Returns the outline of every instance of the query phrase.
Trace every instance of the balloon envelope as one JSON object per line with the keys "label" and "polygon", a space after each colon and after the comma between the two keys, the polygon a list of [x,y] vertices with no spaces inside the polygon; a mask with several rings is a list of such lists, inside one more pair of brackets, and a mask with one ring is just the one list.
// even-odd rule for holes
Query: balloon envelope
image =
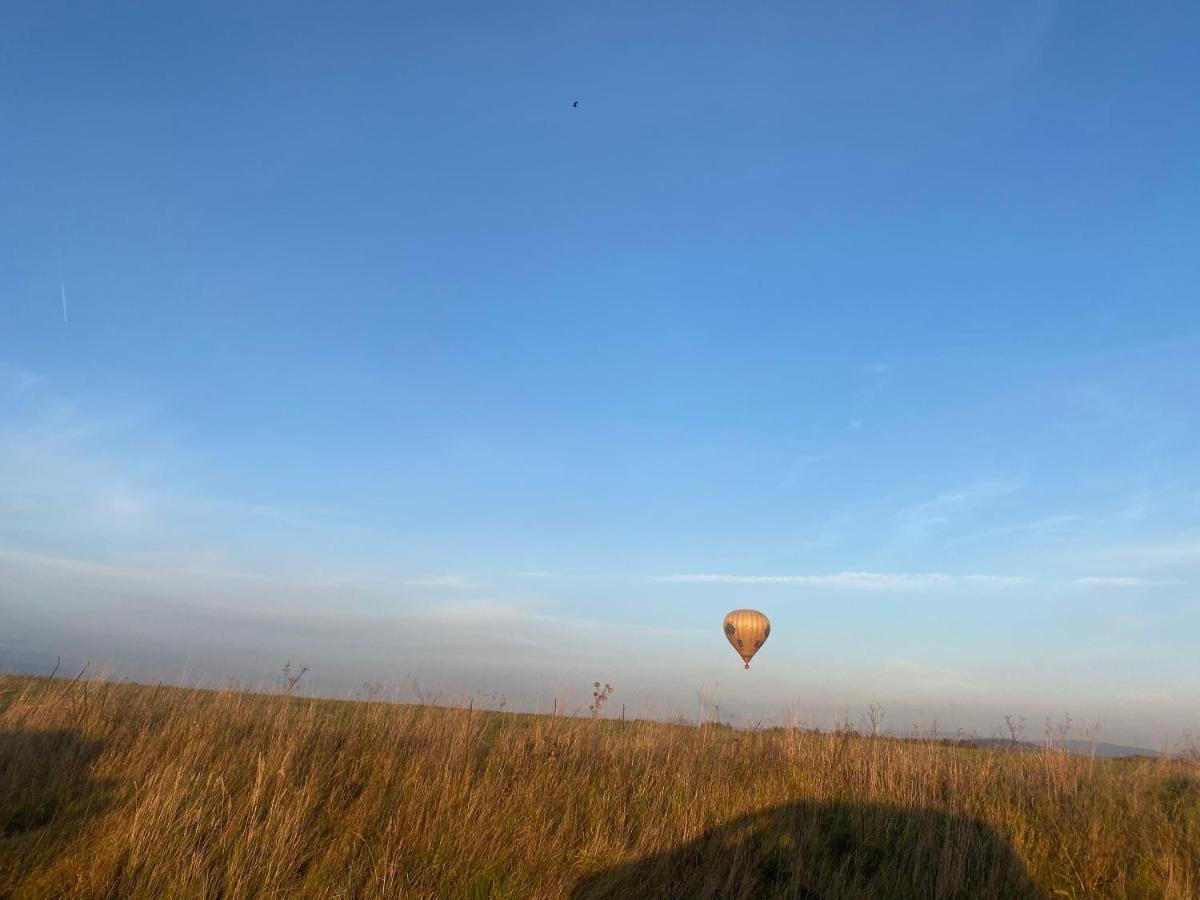
{"label": "balloon envelope", "polygon": [[759,611],[747,609],[738,609],[728,613],[724,620],[724,632],[730,643],[742,658],[747,670],[751,659],[766,641],[770,633],[770,624],[768,618]]}

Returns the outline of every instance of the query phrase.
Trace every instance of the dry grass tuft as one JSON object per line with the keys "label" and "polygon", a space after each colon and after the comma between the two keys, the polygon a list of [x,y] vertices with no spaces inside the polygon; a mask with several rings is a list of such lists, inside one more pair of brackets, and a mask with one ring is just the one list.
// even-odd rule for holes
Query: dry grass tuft
{"label": "dry grass tuft", "polygon": [[1190,761],[1096,759],[944,746],[940,743],[786,730],[739,732],[720,726],[690,727],[254,694],[236,689],[209,691],[2,676],[0,680],[0,897],[619,897],[664,895],[695,897],[1003,897],[1026,896],[1185,898],[1200,896],[1200,764]]}

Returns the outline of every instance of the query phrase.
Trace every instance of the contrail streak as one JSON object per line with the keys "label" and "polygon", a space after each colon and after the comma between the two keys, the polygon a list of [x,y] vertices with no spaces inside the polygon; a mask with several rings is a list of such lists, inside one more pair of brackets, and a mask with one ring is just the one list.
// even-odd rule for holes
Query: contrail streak
{"label": "contrail streak", "polygon": [[63,272],[62,260],[60,253],[59,258],[60,291],[62,306],[62,310],[64,323],[68,322],[67,300],[65,290],[65,282]]}

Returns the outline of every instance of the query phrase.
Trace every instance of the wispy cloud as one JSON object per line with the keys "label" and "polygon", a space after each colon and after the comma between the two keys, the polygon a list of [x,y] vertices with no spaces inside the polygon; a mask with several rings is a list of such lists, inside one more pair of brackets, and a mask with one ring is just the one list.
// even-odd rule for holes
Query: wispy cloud
{"label": "wispy cloud", "polygon": [[26,370],[18,370],[4,379],[7,383],[10,391],[16,395],[21,395],[46,383],[46,376]]}
{"label": "wispy cloud", "polygon": [[1175,701],[1173,696],[1164,692],[1148,691],[1122,691],[1114,694],[1113,699],[1119,702],[1143,705],[1172,705]]}
{"label": "wispy cloud", "polygon": [[486,623],[506,621],[531,621],[558,622],[554,617],[538,614],[523,606],[495,601],[485,600],[475,602],[451,604],[423,610],[423,614],[434,620],[455,624],[474,623]]}
{"label": "wispy cloud", "polygon": [[781,488],[793,488],[802,481],[804,473],[822,460],[820,456],[808,454],[802,454],[794,458],[790,464],[781,482]]}
{"label": "wispy cloud", "polygon": [[827,574],[775,575],[747,575],[706,573],[657,576],[656,580],[669,582],[750,585],[788,585],[849,590],[882,591],[908,591],[934,589],[965,585],[975,585],[989,587],[1005,587],[1028,583],[1029,579],[1019,576],[981,574],[955,575],[943,573],[907,573],[840,572]]}
{"label": "wispy cloud", "polygon": [[144,580],[150,579],[152,572],[136,567],[58,555],[30,552],[19,549],[0,547],[0,560],[7,563],[37,568],[42,570],[57,571],[96,577],[113,577]]}
{"label": "wispy cloud", "polygon": [[901,658],[894,658],[883,662],[881,669],[891,684],[920,692],[964,691],[973,689],[971,682],[960,672],[947,668]]}
{"label": "wispy cloud", "polygon": [[404,581],[404,584],[411,586],[452,589],[463,589],[473,587],[473,582],[463,576],[455,575],[429,575]]}
{"label": "wispy cloud", "polygon": [[982,574],[970,574],[961,576],[957,576],[962,582],[991,586],[1004,587],[1030,584],[1033,580],[1029,577],[1021,576]]}
{"label": "wispy cloud", "polygon": [[1071,513],[1062,513],[1045,516],[1030,520],[1010,523],[983,529],[979,531],[963,535],[955,540],[966,542],[1001,537],[1028,537],[1041,538],[1059,531],[1082,520],[1083,516]]}
{"label": "wispy cloud", "polygon": [[864,405],[872,403],[878,394],[884,390],[887,384],[890,367],[884,363],[874,363],[863,366],[862,372],[867,376],[867,383],[857,390],[856,396],[859,403]]}
{"label": "wispy cloud", "polygon": [[900,511],[898,535],[902,540],[913,541],[925,540],[950,525],[953,520],[1021,490],[1023,482],[1017,479],[990,480],[976,482],[959,489],[943,492],[928,500],[910,506]]}
{"label": "wispy cloud", "polygon": [[1152,544],[1144,544],[1125,548],[1119,551],[1123,555],[1139,563],[1168,565],[1177,564],[1200,563],[1200,537]]}
{"label": "wispy cloud", "polygon": [[1185,585],[1182,579],[1150,578],[1127,576],[1083,576],[1067,579],[1036,579],[1030,576],[998,574],[952,574],[939,572],[903,573],[844,571],[824,574],[782,574],[691,573],[654,576],[653,580],[667,582],[704,584],[805,586],[819,588],[866,591],[915,591],[974,586],[992,588],[1008,588],[1025,586],[1037,583],[1062,585],[1067,584],[1083,588],[1120,589]]}
{"label": "wispy cloud", "polygon": [[0,561],[37,573],[61,573],[96,580],[119,579],[132,584],[142,583],[185,588],[226,583],[254,583],[291,592],[305,592],[386,586],[386,581],[353,573],[314,573],[297,571],[282,573],[249,570],[228,565],[219,554],[201,553],[185,556],[164,553],[128,554],[112,559],[98,559],[0,546]]}
{"label": "wispy cloud", "polygon": [[1156,579],[1128,576],[1084,576],[1073,579],[1073,584],[1083,587],[1112,588],[1130,588],[1178,585],[1184,583],[1178,579]]}
{"label": "wispy cloud", "polygon": [[232,517],[236,519],[256,519],[298,530],[328,529],[335,528],[343,530],[350,526],[338,519],[335,513],[321,509],[301,509],[263,503],[247,503],[227,499],[174,494],[168,498],[173,506],[185,512]]}
{"label": "wispy cloud", "polygon": [[102,546],[129,551],[154,547],[238,546],[228,536],[247,532],[278,539],[278,525],[296,531],[358,533],[354,526],[332,512],[252,500],[230,500],[198,489],[189,480],[195,455],[165,439],[137,409],[83,409],[54,391],[43,376],[0,368],[0,539],[29,548]]}
{"label": "wispy cloud", "polygon": [[[226,565],[219,559],[165,558],[159,554],[106,560],[28,551],[0,546],[0,569],[34,589],[48,593],[68,587],[71,594],[79,592],[107,597],[150,598],[161,611],[176,608],[252,611],[289,617],[325,613],[335,600],[340,613],[347,615],[378,614],[383,610],[394,616],[414,616],[462,622],[534,617],[535,612],[500,595],[461,600],[448,593],[431,602],[427,594],[411,588],[452,588],[479,587],[462,576],[444,575],[405,580],[375,573],[320,570],[312,572],[289,569],[280,572],[247,570]],[[5,600],[5,591],[0,588],[0,604]]]}

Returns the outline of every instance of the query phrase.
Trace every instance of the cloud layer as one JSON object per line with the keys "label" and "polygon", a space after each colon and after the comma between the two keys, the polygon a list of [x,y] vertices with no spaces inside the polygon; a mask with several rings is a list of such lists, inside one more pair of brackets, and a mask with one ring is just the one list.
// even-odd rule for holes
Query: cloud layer
{"label": "cloud layer", "polygon": [[957,575],[936,572],[926,573],[890,573],[855,571],[825,574],[769,575],[751,575],[704,573],[657,576],[657,580],[668,582],[749,585],[790,585],[847,590],[886,591],[907,591],[952,587],[958,585],[971,585],[1003,587],[1028,583],[1029,579],[1019,576],[979,574]]}

